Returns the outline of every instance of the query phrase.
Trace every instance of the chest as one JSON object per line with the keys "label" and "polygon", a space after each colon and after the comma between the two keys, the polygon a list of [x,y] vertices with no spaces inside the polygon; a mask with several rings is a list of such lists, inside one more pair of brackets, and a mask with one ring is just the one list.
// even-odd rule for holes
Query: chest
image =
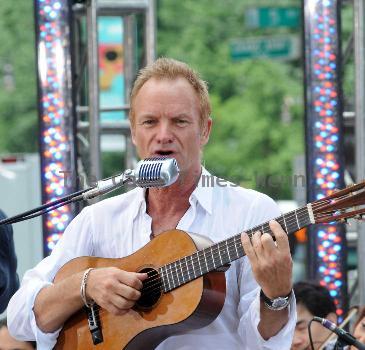
{"label": "chest", "polygon": [[151,233],[155,236],[165,231],[175,229],[178,225],[180,221],[184,214],[185,213],[177,213],[173,215],[169,215],[157,216],[159,215],[152,216]]}

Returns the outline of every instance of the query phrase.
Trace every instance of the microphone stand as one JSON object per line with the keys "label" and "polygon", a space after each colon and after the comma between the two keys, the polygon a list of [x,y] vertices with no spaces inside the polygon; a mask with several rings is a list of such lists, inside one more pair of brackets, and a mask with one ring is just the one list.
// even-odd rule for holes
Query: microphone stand
{"label": "microphone stand", "polygon": [[179,175],[179,169],[175,158],[157,157],[143,159],[138,163],[135,170],[127,169],[121,174],[104,179],[97,182],[96,186],[85,189],[66,196],[54,201],[47,203],[36,208],[6,219],[0,221],[0,225],[11,224],[30,219],[56,209],[62,206],[81,200],[88,200],[110,192],[118,188],[126,183],[134,183],[140,187],[163,187],[168,186],[175,182]]}
{"label": "microphone stand", "polygon": [[343,350],[348,344],[342,340],[343,339],[338,338],[334,346],[334,350]]}
{"label": "microphone stand", "polygon": [[113,176],[103,180],[98,181],[96,186],[81,190],[71,194],[63,197],[59,199],[45,204],[17,215],[4,219],[0,221],[0,225],[12,224],[23,221],[42,215],[58,208],[62,206],[82,200],[89,200],[96,197],[110,192],[116,189],[127,182],[134,181],[134,174],[133,170],[128,169],[123,173],[116,176]]}
{"label": "microphone stand", "polygon": [[350,345],[348,346],[353,346],[358,349],[361,350],[365,350],[365,344],[364,344],[360,342],[351,334],[343,329],[338,327],[333,323],[327,319],[315,316],[313,318],[314,321],[321,323],[324,327],[328,329],[337,335],[337,341],[335,347],[335,349],[343,349],[343,346]]}

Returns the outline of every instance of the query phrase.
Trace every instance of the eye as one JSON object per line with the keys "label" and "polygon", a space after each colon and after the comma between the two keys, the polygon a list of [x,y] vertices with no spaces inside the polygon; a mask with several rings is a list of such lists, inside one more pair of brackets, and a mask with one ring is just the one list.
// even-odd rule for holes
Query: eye
{"label": "eye", "polygon": [[180,118],[178,119],[176,119],[175,123],[179,126],[184,126],[188,124],[189,123],[188,120]]}
{"label": "eye", "polygon": [[157,121],[154,119],[147,119],[143,121],[142,122],[141,124],[145,126],[151,126],[155,124],[156,124]]}

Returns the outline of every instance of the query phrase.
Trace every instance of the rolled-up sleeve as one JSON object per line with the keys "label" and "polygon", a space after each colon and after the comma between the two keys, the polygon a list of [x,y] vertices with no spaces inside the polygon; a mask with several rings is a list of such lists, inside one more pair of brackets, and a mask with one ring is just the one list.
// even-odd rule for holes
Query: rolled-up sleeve
{"label": "rolled-up sleeve", "polygon": [[292,293],[289,306],[289,319],[285,326],[274,336],[266,340],[263,339],[257,328],[260,321],[260,296],[259,298],[260,289],[253,277],[250,265],[247,258],[244,258],[242,265],[244,269],[241,278],[240,289],[241,287],[241,298],[239,304],[238,311],[240,318],[238,332],[245,345],[244,349],[267,350],[290,350],[296,323],[296,305],[294,293]]}
{"label": "rolled-up sleeve", "polygon": [[33,310],[36,297],[41,289],[52,284],[57,271],[66,263],[75,257],[87,255],[92,255],[93,239],[90,210],[88,206],[69,224],[62,237],[53,250],[51,255],[42,260],[36,267],[26,272],[22,281],[20,289],[14,295],[10,301],[8,306],[7,315],[9,332],[17,339],[21,340],[37,342],[37,349],[43,350],[52,349],[56,342],[60,330],[50,333],[44,333],[38,328]]}
{"label": "rolled-up sleeve", "polygon": [[[238,328],[238,332],[244,344],[244,349],[267,350],[290,350],[296,323],[296,305],[294,293],[292,293],[289,306],[289,319],[285,326],[274,336],[266,340],[263,339],[257,328],[260,321],[260,288],[254,278],[250,263],[247,257],[245,257],[239,261],[240,268],[238,270],[238,283],[240,291],[240,299],[238,307],[238,312],[240,319]],[[255,226],[281,215],[279,208],[273,200],[265,195],[260,194],[256,201],[252,204],[249,214],[248,212],[249,221],[246,225],[246,229],[255,227]]]}

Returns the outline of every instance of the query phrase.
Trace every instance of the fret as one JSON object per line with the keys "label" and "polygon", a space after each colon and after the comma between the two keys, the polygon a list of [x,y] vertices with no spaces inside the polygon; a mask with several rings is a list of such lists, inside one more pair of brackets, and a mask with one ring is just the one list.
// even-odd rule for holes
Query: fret
{"label": "fret", "polygon": [[159,271],[160,276],[161,278],[160,277],[162,284],[163,290],[165,291],[167,290],[165,282],[164,272],[164,268],[160,268]]}
{"label": "fret", "polygon": [[213,246],[210,247],[211,252],[212,260],[214,268],[215,269],[216,269],[215,260],[212,248]]}
{"label": "fret", "polygon": [[205,250],[204,248],[203,250],[203,254],[206,265],[206,270],[208,273],[209,269],[206,257]]}
{"label": "fret", "polygon": [[239,256],[237,245],[235,241],[235,237],[234,240],[234,246],[236,251],[237,259]]}
{"label": "fret", "polygon": [[228,240],[224,241],[226,242],[226,247],[228,254],[229,261],[231,261],[230,252],[229,251]]}
{"label": "fret", "polygon": [[173,288],[175,287],[174,278],[172,272],[172,264],[167,265],[169,266],[169,272],[171,276],[171,287]]}
{"label": "fret", "polygon": [[244,251],[241,240],[240,235],[238,238],[238,242],[239,241],[237,245],[236,244],[237,249],[240,248],[240,250],[238,250],[238,258],[242,256],[244,256]]}
{"label": "fret", "polygon": [[198,266],[199,264],[200,271],[200,275],[202,275],[203,274],[200,262],[199,252],[197,252]]}
{"label": "fret", "polygon": [[298,219],[297,211],[295,208],[294,212],[296,220],[298,231],[300,228],[300,227]]}
{"label": "fret", "polygon": [[187,262],[187,257],[183,258],[185,259],[185,262],[188,274],[188,280],[192,279],[191,278],[190,276],[190,272]]}
{"label": "fret", "polygon": [[179,276],[177,272],[177,261],[174,262],[175,266],[174,277],[178,278],[177,279],[177,284],[174,286],[176,287],[180,285]]}
{"label": "fret", "polygon": [[174,270],[172,271],[174,279],[175,288],[179,286],[180,285],[179,276],[177,272],[177,261],[175,261],[174,264]]}
{"label": "fret", "polygon": [[168,288],[171,289],[170,282],[166,269],[166,265],[164,266],[164,270],[166,273],[166,277],[168,285]]}
{"label": "fret", "polygon": [[182,282],[184,285],[185,281],[185,275],[182,268],[182,259],[179,260],[180,266],[180,271],[182,276],[183,282]]}
{"label": "fret", "polygon": [[221,254],[220,249],[219,243],[216,245],[218,249],[218,253],[220,260],[220,264],[223,265],[223,262]]}
{"label": "fret", "polygon": [[282,216],[285,228],[286,233],[288,234],[289,233],[286,222],[285,217],[285,215]]}
{"label": "fret", "polygon": [[193,260],[193,256],[195,253],[194,254],[189,257],[191,257],[191,261],[193,269],[194,277],[195,279],[197,277],[194,264]]}

